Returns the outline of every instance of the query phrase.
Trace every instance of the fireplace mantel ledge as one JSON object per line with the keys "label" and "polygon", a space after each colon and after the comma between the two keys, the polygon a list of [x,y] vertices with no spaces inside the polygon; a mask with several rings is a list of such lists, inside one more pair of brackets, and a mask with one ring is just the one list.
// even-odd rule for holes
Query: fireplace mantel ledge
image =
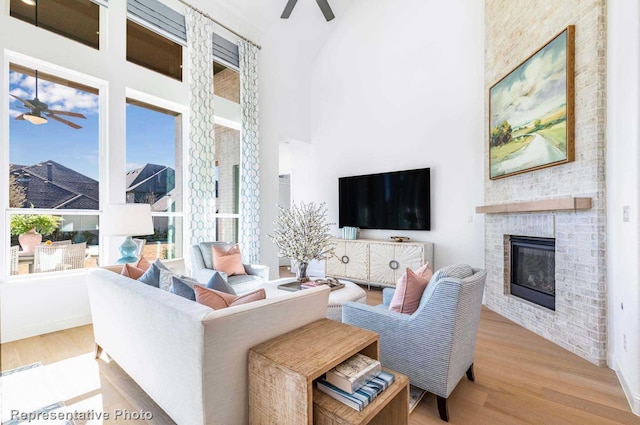
{"label": "fireplace mantel ledge", "polygon": [[557,211],[567,211],[588,210],[592,208],[592,198],[588,197],[576,197],[571,196],[559,198],[541,200],[489,205],[485,205],[476,207],[476,213],[493,214],[498,214],[522,212]]}

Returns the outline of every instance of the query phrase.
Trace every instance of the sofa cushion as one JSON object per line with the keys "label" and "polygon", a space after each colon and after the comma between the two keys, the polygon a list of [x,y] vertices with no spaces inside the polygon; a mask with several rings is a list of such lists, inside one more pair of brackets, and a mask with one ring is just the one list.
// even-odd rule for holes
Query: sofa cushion
{"label": "sofa cushion", "polygon": [[240,275],[238,276],[232,276],[228,277],[228,283],[233,289],[236,294],[238,294],[254,290],[259,286],[264,283],[264,280],[258,276],[252,275]]}
{"label": "sofa cushion", "polygon": [[245,304],[254,301],[262,300],[266,298],[266,294],[264,289],[259,289],[255,291],[238,296],[215,290],[206,288],[196,283],[193,287],[195,292],[196,300],[199,303],[207,306],[215,310],[218,310],[237,305]]}
{"label": "sofa cushion", "polygon": [[136,280],[142,276],[145,272],[146,271],[142,269],[135,266],[127,263],[123,265],[120,275],[121,274],[122,275],[130,278]]}
{"label": "sofa cushion", "polygon": [[215,245],[212,245],[213,264],[215,265],[215,269],[225,272],[228,276],[239,275],[245,275],[246,273],[242,262],[242,258],[239,246],[240,245],[236,244],[228,249],[221,248]]}
{"label": "sofa cushion", "polygon": [[417,310],[424,291],[433,275],[428,263],[427,263],[414,272],[409,267],[398,281],[396,287],[393,297],[389,305],[389,310],[406,314],[412,314]]}
{"label": "sofa cushion", "polygon": [[165,269],[163,270],[171,271],[159,260],[155,260],[148,269],[138,280],[139,281],[148,285],[156,287],[159,287],[160,274],[160,270]]}
{"label": "sofa cushion", "polygon": [[232,287],[232,286],[228,284],[224,277],[219,271],[215,271],[205,286],[206,288],[215,290],[235,295],[236,293]]}

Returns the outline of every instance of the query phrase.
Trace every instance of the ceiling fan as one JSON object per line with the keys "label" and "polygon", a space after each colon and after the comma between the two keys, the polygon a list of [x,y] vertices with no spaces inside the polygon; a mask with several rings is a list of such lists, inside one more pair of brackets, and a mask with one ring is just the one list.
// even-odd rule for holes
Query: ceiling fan
{"label": "ceiling fan", "polygon": [[74,112],[58,110],[51,110],[46,103],[41,102],[38,98],[38,72],[36,69],[35,74],[35,98],[31,100],[26,100],[12,94],[11,96],[23,103],[30,111],[26,113],[18,115],[15,119],[18,120],[26,120],[37,126],[48,122],[47,117],[62,123],[76,129],[82,128],[81,126],[58,116],[59,115],[68,116],[78,118],[86,119],[86,116],[82,114]]}
{"label": "ceiling fan", "polygon": [[[335,18],[335,16],[327,0],[316,0],[316,1],[322,12],[326,20],[330,21]],[[296,0],[288,0],[288,1],[281,16],[282,19],[288,19],[291,14],[293,9],[298,1]]]}

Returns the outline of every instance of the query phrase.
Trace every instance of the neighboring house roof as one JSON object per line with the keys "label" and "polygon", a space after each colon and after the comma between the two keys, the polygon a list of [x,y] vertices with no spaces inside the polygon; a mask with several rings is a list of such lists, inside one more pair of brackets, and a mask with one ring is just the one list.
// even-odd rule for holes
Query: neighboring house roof
{"label": "neighboring house roof", "polygon": [[[10,164],[10,173],[17,177],[19,182],[26,190],[27,201],[25,206],[32,205],[36,208],[53,209],[99,209],[99,182],[93,179],[53,161],[49,160],[30,166]],[[170,167],[154,164],[147,164],[140,168],[126,173],[127,193],[154,194],[156,200],[152,206],[153,211],[169,211],[171,206],[171,196],[175,191],[175,171]]]}
{"label": "neighboring house roof", "polygon": [[[49,160],[30,166],[10,164],[10,172],[18,177],[21,185],[26,188],[27,206],[32,205],[37,208],[56,209],[99,209],[99,183],[95,180],[53,161]],[[27,175],[28,179],[20,178]]]}
{"label": "neighboring house roof", "polygon": [[127,171],[126,176],[126,185],[127,189],[131,187],[134,182],[140,174],[144,167],[136,169],[129,171]]}
{"label": "neighboring house roof", "polygon": [[11,164],[10,165],[10,173],[11,173],[22,168],[26,167],[25,165]]}
{"label": "neighboring house roof", "polygon": [[126,176],[127,188],[127,202],[153,202],[152,207],[152,211],[173,211],[175,207],[171,201],[171,196],[175,190],[175,173],[174,169],[166,166],[154,164],[147,164],[141,168],[129,171]]}
{"label": "neighboring house roof", "polygon": [[127,172],[127,192],[133,191],[136,192],[151,192],[164,194],[168,191],[172,190],[173,186],[175,173],[173,169],[166,166],[154,164],[146,164],[144,167]]}

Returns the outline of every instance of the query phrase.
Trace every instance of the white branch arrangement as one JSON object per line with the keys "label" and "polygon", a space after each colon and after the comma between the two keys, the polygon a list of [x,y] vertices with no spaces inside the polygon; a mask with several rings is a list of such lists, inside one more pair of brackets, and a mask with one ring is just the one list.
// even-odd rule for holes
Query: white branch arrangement
{"label": "white branch arrangement", "polygon": [[312,260],[320,260],[333,253],[335,248],[333,244],[329,242],[331,236],[329,232],[332,223],[326,223],[326,216],[327,210],[324,203],[317,205],[313,202],[306,204],[302,202],[298,205],[294,204],[289,208],[279,207],[278,217],[275,222],[276,228],[273,235],[267,235],[276,245],[279,251],[279,256],[291,258],[299,263],[307,263]]}

